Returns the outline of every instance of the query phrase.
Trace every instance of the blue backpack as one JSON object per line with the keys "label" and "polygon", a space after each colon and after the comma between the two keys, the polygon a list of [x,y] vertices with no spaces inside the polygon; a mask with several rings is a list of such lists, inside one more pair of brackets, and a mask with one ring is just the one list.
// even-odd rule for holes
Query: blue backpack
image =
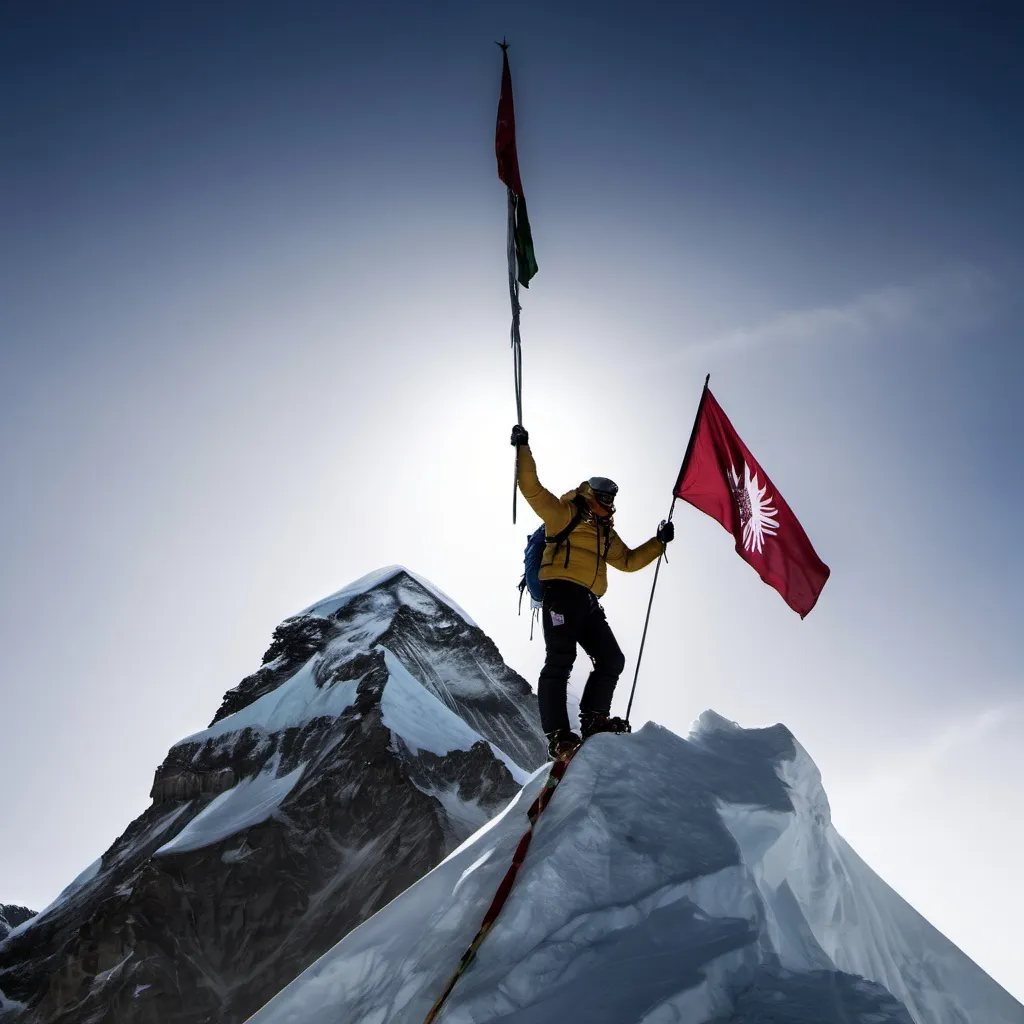
{"label": "blue backpack", "polygon": [[577,510],[569,524],[554,537],[548,538],[543,524],[530,535],[524,553],[524,573],[518,587],[520,594],[520,611],[524,591],[528,590],[531,596],[533,606],[538,607],[542,604],[544,592],[544,582],[538,577],[545,548],[549,544],[555,545],[555,555],[564,542],[566,546],[566,567],[568,563],[570,550],[569,536],[583,518],[583,510],[577,505]]}

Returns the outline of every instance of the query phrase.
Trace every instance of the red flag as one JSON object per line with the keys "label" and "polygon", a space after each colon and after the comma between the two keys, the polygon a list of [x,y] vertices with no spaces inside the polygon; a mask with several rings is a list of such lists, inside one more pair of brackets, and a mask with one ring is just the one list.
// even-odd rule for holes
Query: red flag
{"label": "red flag", "polygon": [[519,171],[516,141],[514,108],[511,75],[506,45],[500,44],[503,51],[503,66],[496,127],[495,143],[499,178],[517,197],[525,197]]}
{"label": "red flag", "polygon": [[777,590],[788,605],[803,618],[814,606],[831,570],[820,560],[794,514],[736,432],[709,389],[705,386],[686,457],[674,493],[718,521],[735,539],[737,553],[756,570],[763,581]]}
{"label": "red flag", "polygon": [[522,287],[529,287],[529,282],[538,270],[524,192],[519,169],[516,141],[515,120],[511,75],[507,52],[507,44],[501,43],[503,62],[501,85],[496,124],[495,141],[498,175],[509,191],[510,227],[514,243],[515,266],[510,265],[510,275],[514,273]]}

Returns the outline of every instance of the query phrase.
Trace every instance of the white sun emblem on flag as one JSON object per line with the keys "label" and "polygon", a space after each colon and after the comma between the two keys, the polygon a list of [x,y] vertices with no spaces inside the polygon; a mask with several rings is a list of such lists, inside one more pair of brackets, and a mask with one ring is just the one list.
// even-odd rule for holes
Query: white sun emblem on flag
{"label": "white sun emblem on flag", "polygon": [[752,475],[745,461],[742,480],[735,468],[731,466],[728,474],[730,486],[739,511],[744,548],[748,551],[762,552],[764,539],[777,533],[779,526],[777,519],[777,510],[771,503],[772,497],[767,495],[767,483],[761,486],[756,473]]}

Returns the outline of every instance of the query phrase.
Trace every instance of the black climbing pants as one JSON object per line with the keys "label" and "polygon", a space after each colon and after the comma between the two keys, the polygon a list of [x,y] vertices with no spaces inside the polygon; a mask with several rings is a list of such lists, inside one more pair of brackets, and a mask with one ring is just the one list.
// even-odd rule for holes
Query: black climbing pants
{"label": "black climbing pants", "polygon": [[546,659],[539,678],[538,695],[542,729],[546,732],[569,727],[566,705],[566,689],[579,645],[592,659],[593,669],[586,683],[580,703],[581,710],[609,713],[616,682],[624,667],[625,659],[610,628],[598,598],[586,587],[567,581],[556,580],[545,582],[542,617]]}

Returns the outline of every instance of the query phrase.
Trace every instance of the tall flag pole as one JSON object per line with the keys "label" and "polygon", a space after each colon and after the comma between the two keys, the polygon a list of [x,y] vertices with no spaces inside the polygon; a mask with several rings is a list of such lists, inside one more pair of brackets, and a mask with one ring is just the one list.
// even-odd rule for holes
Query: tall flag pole
{"label": "tall flag pole", "polygon": [[[717,520],[734,538],[736,551],[758,574],[761,580],[778,591],[787,604],[803,618],[813,609],[831,571],[818,556],[791,508],[741,439],[709,389],[710,374],[705,380],[692,431],[673,492],[672,514],[677,498],[685,501]],[[627,715],[631,709],[658,574],[656,569]]]}
{"label": "tall flag pole", "polygon": [[[636,665],[634,677],[627,708],[626,721],[629,719],[636,688],[642,656],[646,639],[654,597],[661,565],[665,555],[664,548],[657,562]],[[692,451],[701,417],[705,396],[708,392],[708,384],[711,377],[707,374],[697,411],[680,472],[679,479],[681,479]],[[671,522],[678,495],[674,493],[667,520]]]}
{"label": "tall flag pole", "polygon": [[[508,217],[506,241],[509,289],[512,318],[510,336],[513,355],[517,423],[522,426],[522,356],[521,352],[519,287],[528,288],[529,282],[538,271],[517,154],[514,107],[511,75],[507,52],[509,44],[505,40],[496,44],[502,49],[503,61],[501,85],[496,124],[495,146],[499,179],[506,185]],[[515,524],[518,483],[518,461],[519,451],[517,446],[514,476],[512,520]]]}

